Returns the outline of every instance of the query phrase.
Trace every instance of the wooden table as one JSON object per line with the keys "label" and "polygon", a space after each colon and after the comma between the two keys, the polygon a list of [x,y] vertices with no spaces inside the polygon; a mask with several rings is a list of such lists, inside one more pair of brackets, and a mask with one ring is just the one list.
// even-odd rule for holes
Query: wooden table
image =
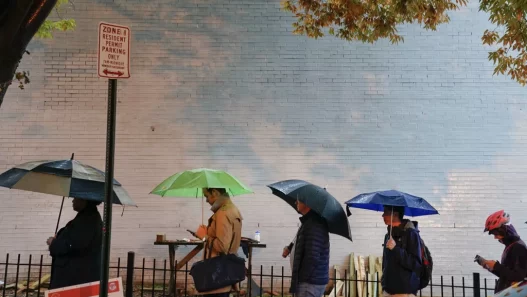
{"label": "wooden table", "polygon": [[[176,271],[186,266],[188,262],[198,254],[204,247],[203,242],[197,241],[187,241],[179,240],[173,241],[168,240],[160,242],[154,242],[154,245],[164,245],[168,246],[169,252],[170,279],[169,282],[169,296],[175,296],[175,275]],[[253,248],[266,248],[266,244],[258,243],[246,239],[242,239],[242,242],[248,244],[248,265],[247,274],[250,279],[252,272],[252,256]],[[195,247],[176,264],[175,253],[179,246],[193,246]],[[249,279],[248,286],[248,293],[251,289],[251,283]]]}

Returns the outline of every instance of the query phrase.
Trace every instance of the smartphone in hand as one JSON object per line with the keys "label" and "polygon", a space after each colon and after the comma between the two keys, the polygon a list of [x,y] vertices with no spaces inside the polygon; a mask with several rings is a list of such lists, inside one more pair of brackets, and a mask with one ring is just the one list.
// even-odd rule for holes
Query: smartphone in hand
{"label": "smartphone in hand", "polygon": [[195,232],[192,231],[188,229],[186,230],[192,235],[198,239],[200,239]]}
{"label": "smartphone in hand", "polygon": [[478,255],[476,255],[474,261],[475,263],[476,261],[479,265],[483,266],[486,260],[486,259]]}

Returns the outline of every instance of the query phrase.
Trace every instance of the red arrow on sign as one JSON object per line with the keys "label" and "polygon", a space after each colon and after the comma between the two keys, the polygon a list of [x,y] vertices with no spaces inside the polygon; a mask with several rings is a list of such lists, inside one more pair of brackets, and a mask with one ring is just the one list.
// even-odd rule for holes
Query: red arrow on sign
{"label": "red arrow on sign", "polygon": [[124,73],[120,71],[116,72],[113,72],[106,69],[104,69],[103,73],[106,75],[110,74],[120,76],[122,76]]}

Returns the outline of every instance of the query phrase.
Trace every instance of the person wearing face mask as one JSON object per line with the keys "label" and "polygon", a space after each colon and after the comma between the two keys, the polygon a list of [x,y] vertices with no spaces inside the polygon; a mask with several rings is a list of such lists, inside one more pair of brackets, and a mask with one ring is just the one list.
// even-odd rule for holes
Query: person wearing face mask
{"label": "person wearing face mask", "polygon": [[[196,236],[205,241],[204,250],[204,259],[212,258],[217,256],[222,253],[225,254],[236,254],[241,242],[242,222],[242,217],[240,212],[236,206],[231,200],[225,188],[203,188],[203,194],[210,205],[214,214],[210,218],[208,222],[208,226],[201,225],[196,232]],[[237,289],[230,286],[218,289],[211,292],[202,293],[210,297],[228,297],[230,290]]]}
{"label": "person wearing face mask", "polygon": [[489,235],[493,235],[496,240],[505,245],[505,248],[502,254],[501,261],[489,260],[482,259],[476,262],[488,270],[499,278],[494,292],[497,293],[512,285],[513,283],[523,281],[527,276],[527,247],[516,231],[512,224],[510,224],[510,215],[502,210],[501,210],[490,215],[486,220],[484,232],[488,232]]}

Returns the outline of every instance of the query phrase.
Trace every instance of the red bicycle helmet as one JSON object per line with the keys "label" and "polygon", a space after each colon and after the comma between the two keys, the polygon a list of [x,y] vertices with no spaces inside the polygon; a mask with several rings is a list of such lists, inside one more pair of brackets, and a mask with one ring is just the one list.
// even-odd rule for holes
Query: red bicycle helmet
{"label": "red bicycle helmet", "polygon": [[484,232],[491,231],[500,227],[510,222],[510,218],[509,214],[504,212],[504,210],[500,210],[490,215],[486,220]]}

